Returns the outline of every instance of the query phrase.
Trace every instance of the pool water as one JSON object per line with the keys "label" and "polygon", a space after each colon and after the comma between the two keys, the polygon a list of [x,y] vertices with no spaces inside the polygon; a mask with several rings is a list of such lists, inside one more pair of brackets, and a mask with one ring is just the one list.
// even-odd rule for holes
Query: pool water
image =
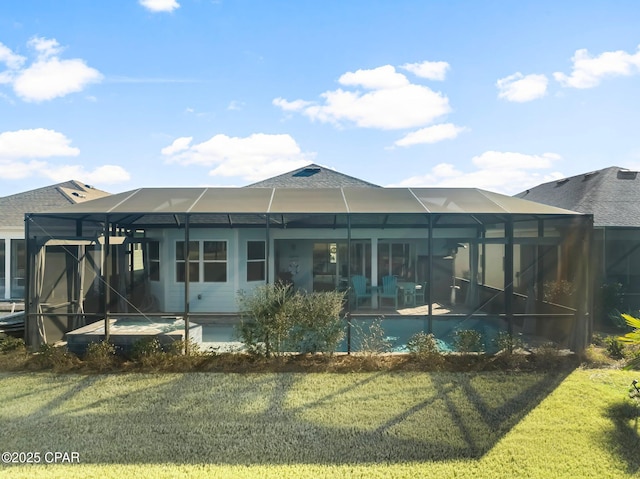
{"label": "pool water", "polygon": [[[429,323],[427,318],[421,317],[403,318],[356,318],[351,320],[351,351],[356,353],[361,347],[361,338],[365,335],[371,335],[371,325],[378,324],[382,331],[382,338],[388,342],[391,352],[408,352],[407,343],[412,336],[420,332],[428,332]],[[484,351],[488,353],[492,353],[498,351],[494,341],[500,331],[505,329],[504,322],[498,318],[454,318],[434,319],[432,325],[435,338],[441,352],[455,352],[455,332],[462,330],[475,330],[481,333]],[[236,332],[236,326],[232,324],[204,324],[202,334],[202,343],[220,346],[225,343],[238,345],[239,338]],[[348,326],[345,326],[345,336],[337,348],[337,352],[347,352],[347,334]]]}

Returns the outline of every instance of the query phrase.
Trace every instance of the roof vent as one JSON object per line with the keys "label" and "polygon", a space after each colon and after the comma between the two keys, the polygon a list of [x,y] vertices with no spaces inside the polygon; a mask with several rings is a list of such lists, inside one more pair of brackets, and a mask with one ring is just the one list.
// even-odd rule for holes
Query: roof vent
{"label": "roof vent", "polygon": [[76,192],[75,192],[70,193],[74,196],[75,196],[79,198],[86,198],[86,195]]}
{"label": "roof vent", "polygon": [[586,180],[590,179],[593,175],[594,176],[600,172],[598,171],[593,171],[586,173],[583,175],[583,179]]}
{"label": "roof vent", "polygon": [[89,189],[94,189],[94,187],[92,185],[86,184],[84,186]]}
{"label": "roof vent", "polygon": [[314,175],[320,172],[322,168],[318,167],[307,167],[293,174],[292,176],[297,177],[309,177]]}
{"label": "roof vent", "polygon": [[620,179],[628,179],[632,180],[636,179],[638,173],[639,172],[626,169],[620,169],[617,173],[617,178]]}
{"label": "roof vent", "polygon": [[559,186],[564,184],[568,182],[569,180],[569,178],[564,178],[556,181],[556,184]]}

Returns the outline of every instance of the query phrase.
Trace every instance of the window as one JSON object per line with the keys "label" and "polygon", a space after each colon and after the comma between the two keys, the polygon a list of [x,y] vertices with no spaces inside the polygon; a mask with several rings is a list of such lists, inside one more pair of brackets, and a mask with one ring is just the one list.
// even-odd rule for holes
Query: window
{"label": "window", "polygon": [[0,299],[4,298],[5,294],[5,267],[6,262],[5,257],[5,240],[0,238]]}
{"label": "window", "polygon": [[152,281],[160,281],[160,249],[158,241],[152,241],[148,243],[148,259],[147,259],[149,266],[149,279]]}
{"label": "window", "polygon": [[185,282],[185,270],[188,269],[189,273],[189,282],[227,282],[227,245],[226,241],[190,241],[188,255],[188,268],[185,268],[185,241],[178,241],[176,244],[176,282]]}
{"label": "window", "polygon": [[266,276],[265,253],[265,241],[247,241],[247,281],[264,281]]}
{"label": "window", "polygon": [[21,239],[11,239],[11,289],[10,294],[12,298],[16,298],[23,297],[25,292],[26,260],[26,249],[25,240]]}
{"label": "window", "polygon": [[204,261],[204,282],[227,282],[227,243],[224,241],[203,241]]}
{"label": "window", "polygon": [[414,280],[412,264],[412,257],[410,253],[410,243],[390,243],[380,242],[378,249],[378,267],[379,283],[384,275],[392,275],[405,280]]}
{"label": "window", "polygon": [[[199,282],[199,277],[200,275],[199,270],[200,266],[199,261],[200,257],[199,252],[199,241],[189,241],[188,262],[189,282]],[[185,241],[178,241],[176,244],[176,282],[185,282],[185,252]]]}

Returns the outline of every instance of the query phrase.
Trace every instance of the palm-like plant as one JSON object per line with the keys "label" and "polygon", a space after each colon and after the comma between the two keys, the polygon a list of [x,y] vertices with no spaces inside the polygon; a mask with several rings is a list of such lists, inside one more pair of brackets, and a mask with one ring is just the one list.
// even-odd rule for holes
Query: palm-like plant
{"label": "palm-like plant", "polygon": [[[635,317],[628,314],[621,314],[622,317],[625,321],[629,327],[633,328],[633,331],[629,332],[623,336],[618,337],[618,340],[623,343],[635,345],[640,345],[640,319]],[[636,368],[640,366],[640,356],[636,356],[627,364],[626,368],[629,369]]]}

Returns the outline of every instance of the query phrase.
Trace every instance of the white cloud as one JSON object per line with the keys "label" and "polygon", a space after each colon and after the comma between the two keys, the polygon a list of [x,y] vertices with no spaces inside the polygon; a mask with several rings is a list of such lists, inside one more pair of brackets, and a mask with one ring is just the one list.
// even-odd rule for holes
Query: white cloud
{"label": "white cloud", "polygon": [[82,91],[89,83],[99,82],[103,76],[96,70],[87,66],[82,59],[64,60],[52,58],[45,61],[38,61],[20,73],[14,80],[14,92],[25,101],[43,101],[65,96],[71,93]]}
{"label": "white cloud", "polygon": [[514,74],[498,80],[496,84],[499,91],[498,97],[513,102],[528,102],[542,97],[546,94],[548,82],[547,76],[540,74],[532,74],[524,76],[522,73],[518,72]]}
{"label": "white cloud", "polygon": [[227,105],[227,110],[232,111],[241,111],[245,104],[246,103],[234,100],[233,100]]}
{"label": "white cloud", "polygon": [[7,84],[12,86],[15,94],[26,101],[38,102],[52,99],[81,91],[88,85],[102,80],[102,74],[95,69],[90,67],[81,59],[62,60],[58,56],[62,49],[56,40],[38,37],[34,37],[27,44],[35,51],[36,59],[30,66],[24,67],[25,59],[12,53],[8,48],[0,43],[0,59],[9,67],[8,71],[0,73],[0,84]]}
{"label": "white cloud", "polygon": [[577,50],[572,58],[573,65],[571,74],[567,75],[561,72],[554,73],[554,78],[563,86],[583,89],[590,88],[597,86],[604,77],[621,76],[628,76],[640,73],[640,48],[634,55],[621,50],[603,53],[594,57],[590,55],[587,49],[583,49]]}
{"label": "white cloud", "polygon": [[343,85],[348,86],[361,86],[366,89],[377,90],[399,88],[409,85],[409,81],[403,74],[397,73],[394,67],[389,64],[384,66],[368,70],[364,70],[360,69],[355,72],[348,72],[344,74],[339,78],[338,82]]}
{"label": "white cloud", "polygon": [[48,166],[40,168],[40,174],[50,179],[55,182],[60,182],[72,179],[78,179],[93,184],[111,184],[125,182],[130,180],[130,175],[123,167],[116,165],[103,165],[90,170],[81,165],[63,165],[61,166]]}
{"label": "white cloud", "polygon": [[139,0],[140,5],[144,7],[153,12],[171,12],[181,6],[176,0]]}
{"label": "white cloud", "polygon": [[63,134],[53,130],[40,128],[34,129],[11,131],[0,133],[0,159],[35,158],[43,158],[57,156],[76,156],[80,153],[79,149],[70,146],[71,141]]}
{"label": "white cloud", "polygon": [[211,168],[209,172],[210,176],[239,177],[248,181],[257,181],[267,177],[300,167],[308,164],[314,155],[309,153],[303,153],[297,143],[289,134],[269,134],[257,133],[246,137],[230,137],[223,134],[219,134],[199,144],[191,144],[192,138],[186,137],[178,138],[169,146],[162,149],[162,154],[168,157],[166,162],[184,165],[198,165]]}
{"label": "white cloud", "polygon": [[466,130],[466,128],[457,126],[451,123],[445,123],[423,128],[405,135],[404,137],[394,143],[397,146],[402,146],[406,147],[418,144],[430,144],[449,139],[454,139],[462,132]]}
{"label": "white cloud", "polygon": [[13,70],[17,70],[23,65],[26,60],[26,58],[22,56],[15,54],[7,47],[4,44],[0,43],[0,62],[5,64],[9,69]]}
{"label": "white cloud", "polygon": [[313,105],[313,102],[306,101],[302,100],[288,101],[285,99],[278,97],[273,100],[272,104],[279,107],[285,111],[299,111],[303,110],[307,107]]}
{"label": "white cloud", "polygon": [[0,167],[2,170],[2,178],[5,180],[18,180],[38,175],[47,164],[46,162],[40,161],[31,161],[27,162],[19,161],[8,161],[0,159]]}
{"label": "white cloud", "polygon": [[28,41],[28,45],[36,51],[38,55],[38,58],[44,60],[58,55],[63,49],[55,39],[47,39],[43,37],[34,37]]}
{"label": "white cloud", "polygon": [[171,145],[166,147],[161,150],[161,153],[166,156],[170,156],[182,151],[188,149],[193,137],[180,137],[175,140]]}
{"label": "white cloud", "polygon": [[410,177],[397,184],[388,186],[421,187],[463,187],[478,188],[510,195],[518,193],[538,184],[564,177],[561,173],[551,170],[555,162],[562,159],[559,155],[552,153],[545,153],[541,155],[530,155],[521,153],[488,151],[471,159],[476,170],[466,172],[448,163],[442,163],[433,167],[430,172],[424,175]]}
{"label": "white cloud", "polygon": [[393,66],[388,65],[378,68],[345,73],[338,81],[344,86],[359,86],[369,91],[338,89],[321,94],[323,103],[301,100],[289,101],[278,97],[272,103],[286,111],[298,111],[313,120],[340,125],[344,122],[350,122],[359,127],[383,129],[387,130],[413,128],[427,125],[442,116],[450,112],[449,99],[441,93],[436,92],[425,86],[411,83],[403,74],[397,72]]}
{"label": "white cloud", "polygon": [[419,77],[434,80],[441,81],[445,80],[446,74],[450,67],[449,63],[442,61],[431,62],[429,61],[425,61],[420,63],[415,63],[405,64],[400,67],[414,74]]}
{"label": "white cloud", "polygon": [[120,166],[112,165],[103,165],[90,170],[81,165],[57,165],[49,163],[44,159],[58,157],[77,157],[80,153],[80,149],[70,146],[71,141],[63,134],[53,130],[40,128],[36,129],[11,131],[0,133],[0,168],[4,179],[16,180],[34,176],[42,176],[57,182],[73,179],[77,179],[98,184],[106,184],[130,180],[129,173]]}

